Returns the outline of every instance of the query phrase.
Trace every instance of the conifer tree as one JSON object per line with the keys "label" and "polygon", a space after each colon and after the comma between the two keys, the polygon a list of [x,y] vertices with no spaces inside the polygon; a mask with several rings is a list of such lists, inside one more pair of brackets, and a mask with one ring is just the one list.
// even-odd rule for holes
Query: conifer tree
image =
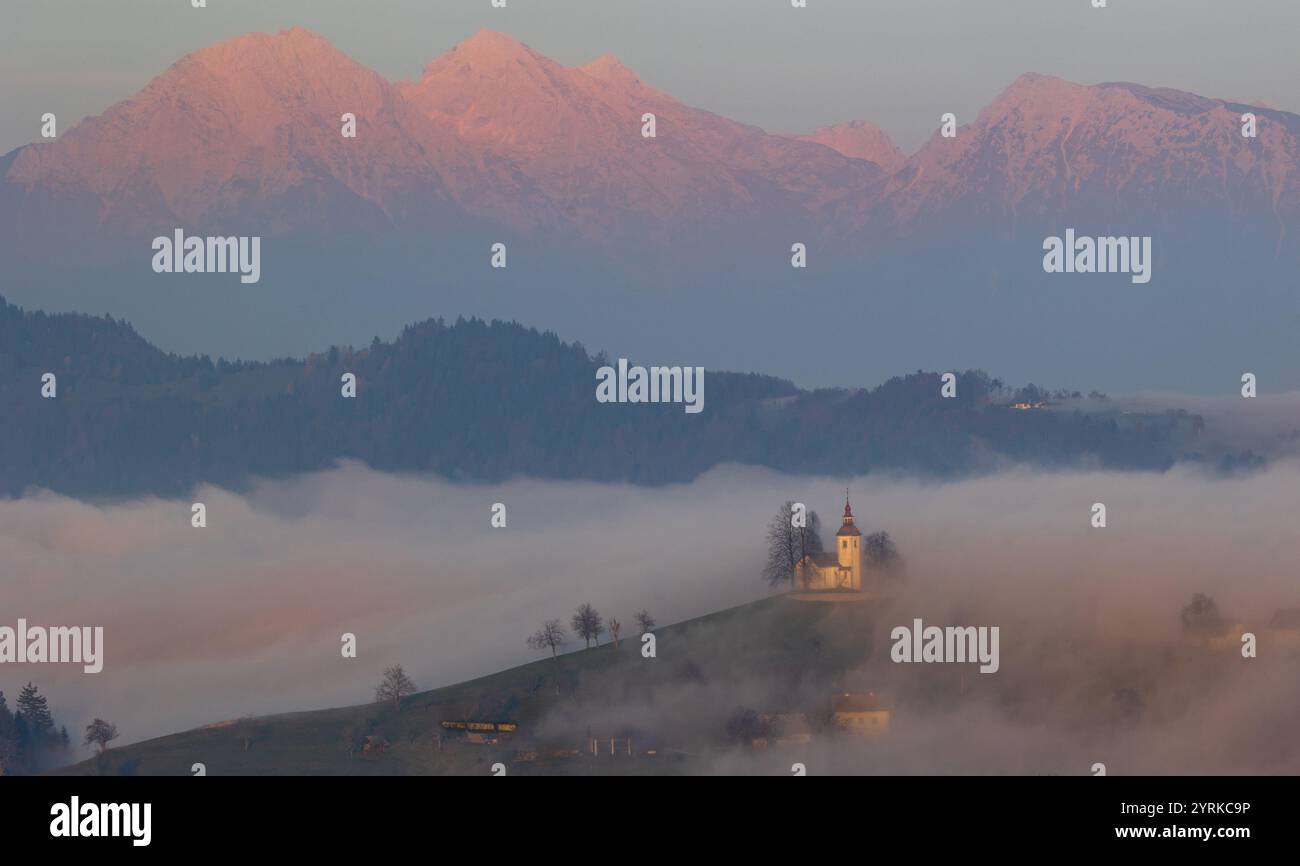
{"label": "conifer tree", "polygon": [[8,707],[3,691],[0,691],[0,777],[13,768],[18,753],[17,734],[14,717]]}
{"label": "conifer tree", "polygon": [[54,722],[48,707],[47,699],[39,693],[37,688],[30,681],[21,691],[16,703],[18,710],[25,722],[30,736],[36,742],[42,742],[46,736],[54,728]]}

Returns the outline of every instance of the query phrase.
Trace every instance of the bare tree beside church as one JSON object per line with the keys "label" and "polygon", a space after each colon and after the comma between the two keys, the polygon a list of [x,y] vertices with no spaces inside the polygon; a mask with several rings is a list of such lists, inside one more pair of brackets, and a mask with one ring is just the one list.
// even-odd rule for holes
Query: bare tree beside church
{"label": "bare tree beside church", "polygon": [[820,520],[816,512],[810,509],[798,510],[794,501],[786,501],[769,522],[766,535],[768,553],[764,576],[773,587],[787,580],[793,585],[799,564],[807,556],[822,552],[822,543],[820,533]]}
{"label": "bare tree beside church", "polygon": [[902,566],[902,559],[894,542],[888,532],[880,531],[866,536],[863,546],[866,563],[872,568],[889,572],[898,571]]}

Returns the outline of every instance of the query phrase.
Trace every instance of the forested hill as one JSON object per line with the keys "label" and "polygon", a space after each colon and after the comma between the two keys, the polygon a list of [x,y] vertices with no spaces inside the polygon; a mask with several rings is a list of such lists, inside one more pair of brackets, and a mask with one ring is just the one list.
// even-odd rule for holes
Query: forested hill
{"label": "forested hill", "polygon": [[[434,472],[452,479],[491,481],[514,475],[658,484],[689,479],[722,462],[755,464],[796,473],[842,474],[893,469],[943,478],[980,470],[998,457],[1055,465],[1086,461],[1116,468],[1165,468],[1181,454],[1197,419],[1176,413],[1131,422],[1106,413],[1004,408],[1009,393],[980,371],[960,374],[957,399],[941,399],[938,373],[918,373],[891,380],[872,390],[801,390],[783,379],[707,371],[703,413],[686,414],[681,404],[601,404],[595,399],[596,370],[607,359],[590,356],[583,347],[514,323],[430,320],[410,326],[391,344],[375,340],[367,349],[335,348],[307,358],[248,363],[163,354],[123,322],[81,315],[27,312],[0,300],[0,491],[14,495],[33,485],[76,495],[175,494],[203,481],[236,488],[253,476],[279,476],[327,467],[340,458],[356,458],[382,470]],[[342,398],[340,379],[346,371],[357,375],[358,397]],[[57,376],[57,397],[41,397],[42,374]],[[631,363],[686,363],[689,359],[632,358]]]}

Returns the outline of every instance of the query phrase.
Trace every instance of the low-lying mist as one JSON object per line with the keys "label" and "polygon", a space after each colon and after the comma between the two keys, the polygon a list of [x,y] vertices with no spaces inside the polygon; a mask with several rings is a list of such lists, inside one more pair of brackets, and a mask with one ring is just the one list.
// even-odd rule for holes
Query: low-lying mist
{"label": "low-lying mist", "polygon": [[[115,722],[128,742],[234,717],[367,702],[384,667],[400,662],[422,690],[449,684],[538,658],[524,643],[545,618],[567,619],[583,601],[631,626],[633,612],[647,608],[662,626],[770,595],[762,578],[764,526],[784,500],[800,500],[820,513],[828,543],[838,524],[847,482],[862,531],[889,530],[906,562],[905,576],[879,610],[869,662],[850,679],[904,698],[943,665],[891,664],[889,630],[921,616],[928,624],[1000,627],[1002,666],[996,674],[966,673],[956,705],[930,711],[900,703],[886,744],[851,748],[825,742],[799,747],[810,772],[1086,772],[1094,761],[1118,772],[1300,772],[1300,750],[1292,733],[1300,710],[1296,656],[1284,657],[1261,636],[1275,609],[1300,606],[1300,538],[1291,525],[1300,502],[1300,463],[1283,462],[1253,474],[1223,479],[1186,467],[1163,474],[1011,471],[957,483],[927,484],[892,478],[806,479],[730,465],[689,484],[657,488],[522,480],[490,487],[379,473],[355,463],[291,480],[258,483],[247,495],[200,487],[189,499],[91,503],[40,492],[0,503],[0,625],[104,626],[105,670],[88,676],[76,665],[26,664],[0,666],[0,686],[11,699],[28,679],[40,685],[56,718],[75,735],[94,715]],[[771,683],[686,682],[642,704],[598,710],[607,719],[691,717],[711,726],[739,705],[763,709]],[[1260,658],[1244,660],[1236,650],[1189,657],[1180,635],[1179,612],[1196,591],[1211,595],[1227,619],[1261,635]],[[710,765],[719,772],[789,772],[784,752],[750,756],[736,750]],[[190,502],[206,504],[208,527],[190,527]],[[358,659],[341,658],[342,634],[357,635]],[[1091,507],[1104,502],[1108,526],[1092,528]],[[506,505],[507,527],[491,527],[492,505]]]}

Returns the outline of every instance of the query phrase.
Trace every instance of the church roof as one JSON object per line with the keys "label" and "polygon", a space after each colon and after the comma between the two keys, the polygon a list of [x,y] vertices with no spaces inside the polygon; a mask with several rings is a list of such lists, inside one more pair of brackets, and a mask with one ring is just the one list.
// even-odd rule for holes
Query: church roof
{"label": "church roof", "polygon": [[838,566],[838,561],[837,554],[833,552],[820,552],[818,553],[809,554],[808,558],[812,561],[813,564],[819,567],[833,567]]}
{"label": "church roof", "polygon": [[860,536],[861,534],[859,530],[851,523],[845,522],[836,534],[837,537],[848,536]]}

